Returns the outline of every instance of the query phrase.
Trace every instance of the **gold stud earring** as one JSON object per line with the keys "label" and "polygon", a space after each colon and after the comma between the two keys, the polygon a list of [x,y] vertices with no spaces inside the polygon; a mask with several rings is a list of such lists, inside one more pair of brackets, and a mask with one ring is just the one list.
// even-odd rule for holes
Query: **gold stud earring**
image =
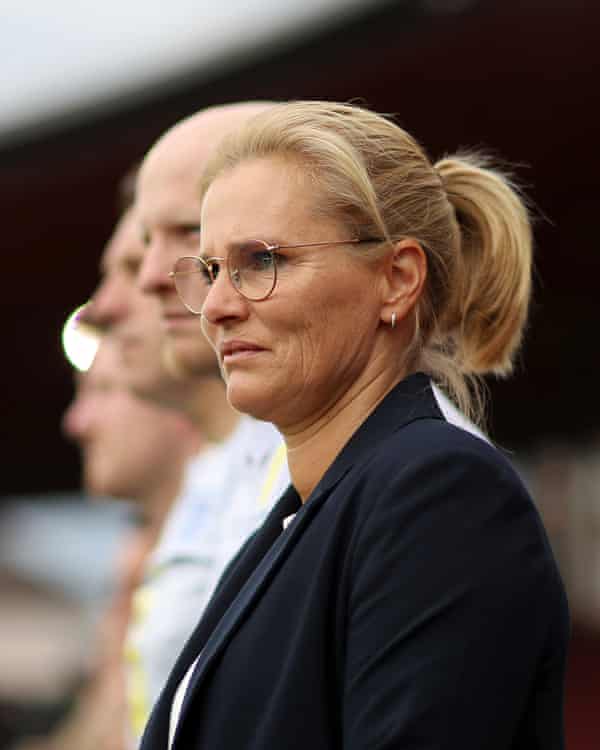
{"label": "gold stud earring", "polygon": [[396,325],[396,312],[394,311],[391,316],[391,328],[394,329],[395,329]]}

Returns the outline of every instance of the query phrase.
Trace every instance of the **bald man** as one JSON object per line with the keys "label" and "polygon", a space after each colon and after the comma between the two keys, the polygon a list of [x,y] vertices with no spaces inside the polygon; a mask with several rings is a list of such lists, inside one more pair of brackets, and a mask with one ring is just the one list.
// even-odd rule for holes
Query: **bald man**
{"label": "bald man", "polygon": [[134,617],[127,640],[128,694],[133,739],[139,739],[149,715],[172,666],[207,603],[227,563],[262,520],[290,481],[281,438],[272,426],[238,414],[229,408],[216,357],[202,333],[199,318],[190,314],[179,301],[169,274],[177,257],[198,253],[200,204],[197,187],[205,162],[224,135],[270,104],[248,103],[208,109],[182,121],[162,136],[145,157],[139,171],[133,211],[143,246],[139,263],[138,286],[160,308],[163,360],[174,379],[193,387],[196,397],[182,402],[175,389],[150,387],[132,378],[131,385],[142,396],[186,410],[210,444],[188,468],[184,491],[169,514],[162,534],[147,567],[144,583],[134,597]]}

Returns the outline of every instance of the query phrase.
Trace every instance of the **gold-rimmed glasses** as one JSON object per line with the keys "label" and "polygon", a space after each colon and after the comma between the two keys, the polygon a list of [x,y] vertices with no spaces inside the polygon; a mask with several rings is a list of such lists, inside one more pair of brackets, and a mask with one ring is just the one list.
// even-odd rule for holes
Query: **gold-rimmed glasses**
{"label": "gold-rimmed glasses", "polygon": [[230,281],[237,292],[246,299],[254,302],[266,300],[272,293],[277,283],[277,252],[281,249],[288,249],[373,242],[382,242],[377,238],[360,239],[354,238],[347,240],[326,241],[309,243],[283,244],[271,244],[263,240],[249,240],[233,245],[226,259],[219,257],[204,258],[193,256],[186,256],[179,258],[169,276],[173,279],[178,296],[189,311],[195,314],[200,314],[209,288],[216,281],[224,261]]}

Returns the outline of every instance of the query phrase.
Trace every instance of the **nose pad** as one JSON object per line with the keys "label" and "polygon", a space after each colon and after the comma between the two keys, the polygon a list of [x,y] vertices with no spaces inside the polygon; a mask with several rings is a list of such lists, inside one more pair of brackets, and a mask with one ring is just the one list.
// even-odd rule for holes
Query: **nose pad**
{"label": "nose pad", "polygon": [[242,285],[242,276],[240,271],[238,267],[231,269],[231,281],[233,285],[236,289],[240,289]]}
{"label": "nose pad", "polygon": [[[222,268],[209,288],[201,310],[201,319],[206,322],[202,325],[215,326],[229,319],[244,318],[247,314],[246,300],[240,295],[229,276],[226,268]],[[211,341],[210,328],[206,328],[207,336]]]}

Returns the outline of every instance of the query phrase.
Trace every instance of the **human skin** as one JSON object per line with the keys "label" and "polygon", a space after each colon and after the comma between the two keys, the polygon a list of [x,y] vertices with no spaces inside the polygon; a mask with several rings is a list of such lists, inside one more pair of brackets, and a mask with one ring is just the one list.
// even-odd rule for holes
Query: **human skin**
{"label": "human skin", "polygon": [[150,520],[158,525],[171,500],[178,492],[184,466],[200,445],[199,437],[190,422],[181,414],[135,396],[126,385],[120,359],[119,344],[108,337],[104,337],[90,370],[79,376],[75,396],[63,417],[63,427],[67,435],[77,443],[81,449],[83,469],[83,482],[87,491],[95,495],[130,499],[138,503]]}
{"label": "human skin", "polygon": [[[344,246],[284,249],[278,251],[278,283],[270,298],[254,303],[239,295],[225,272],[220,273],[207,295],[203,309],[206,332],[222,363],[229,401],[236,409],[275,423],[285,437],[293,483],[305,498],[344,443],[387,393],[405,374],[401,359],[412,334],[411,312],[422,290],[427,271],[423,249],[409,237],[394,244],[382,259],[368,263]],[[318,198],[298,163],[274,158],[248,160],[217,176],[206,193],[202,213],[201,257],[227,257],[230,244],[246,239],[264,239],[271,243],[291,244],[353,239],[352,233],[342,217],[325,217],[316,210]],[[388,322],[395,311],[397,324],[393,330]]]}
{"label": "human skin", "polygon": [[202,172],[209,158],[223,136],[243,123],[250,117],[264,110],[267,105],[259,103],[243,103],[205,110],[183,121],[170,130],[150,149],[141,166],[137,182],[135,206],[144,253],[138,279],[140,290],[159,301],[166,348],[170,361],[181,374],[203,377],[218,374],[218,367],[214,353],[202,335],[199,318],[187,311],[179,299],[169,274],[178,258],[187,255],[198,255],[200,240],[200,199],[198,187]]}

